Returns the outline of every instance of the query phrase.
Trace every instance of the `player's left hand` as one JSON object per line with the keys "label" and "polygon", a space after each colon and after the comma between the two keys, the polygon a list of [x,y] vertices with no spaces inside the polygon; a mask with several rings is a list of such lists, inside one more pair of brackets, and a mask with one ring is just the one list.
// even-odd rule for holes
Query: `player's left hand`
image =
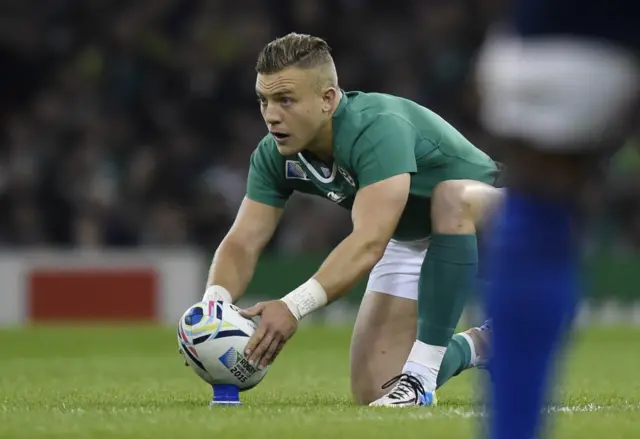
{"label": "player's left hand", "polygon": [[263,368],[272,363],[283,347],[285,343],[295,332],[298,326],[298,321],[289,309],[285,303],[280,300],[273,300],[259,303],[250,308],[240,311],[241,315],[246,318],[252,318],[259,315],[260,319],[257,329],[247,344],[245,351],[245,355],[251,365]]}

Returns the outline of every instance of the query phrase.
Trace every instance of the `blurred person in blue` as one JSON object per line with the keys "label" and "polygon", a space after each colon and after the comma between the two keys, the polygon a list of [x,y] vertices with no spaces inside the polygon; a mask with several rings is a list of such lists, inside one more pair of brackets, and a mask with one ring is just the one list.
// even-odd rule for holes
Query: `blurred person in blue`
{"label": "blurred person in blue", "polygon": [[507,177],[508,195],[493,225],[488,251],[488,286],[486,290],[486,306],[494,325],[490,391],[491,410],[490,439],[531,439],[543,434],[543,407],[551,392],[557,360],[568,335],[582,289],[578,266],[581,252],[580,239],[584,218],[579,202],[585,183],[622,144],[629,134],[638,100],[640,83],[639,53],[640,47],[640,28],[637,24],[640,4],[623,0],[515,0],[507,3],[502,19],[490,33],[479,56],[478,77],[482,100],[481,115],[484,125],[504,143],[503,159],[509,170]]}

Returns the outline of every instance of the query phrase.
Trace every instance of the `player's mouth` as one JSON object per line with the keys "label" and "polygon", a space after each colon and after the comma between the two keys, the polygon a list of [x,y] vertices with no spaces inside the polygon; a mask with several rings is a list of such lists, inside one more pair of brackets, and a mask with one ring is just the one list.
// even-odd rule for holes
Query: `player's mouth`
{"label": "player's mouth", "polygon": [[277,142],[282,142],[289,138],[290,136],[289,134],[278,132],[272,132],[274,131],[270,132]]}

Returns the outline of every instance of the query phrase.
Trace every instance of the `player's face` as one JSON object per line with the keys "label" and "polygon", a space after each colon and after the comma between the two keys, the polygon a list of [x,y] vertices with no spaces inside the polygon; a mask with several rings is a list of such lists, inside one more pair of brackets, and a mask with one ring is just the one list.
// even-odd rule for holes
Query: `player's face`
{"label": "player's face", "polygon": [[318,81],[316,73],[312,70],[302,70],[294,67],[290,67],[280,72],[269,74],[258,74],[256,84],[256,91],[260,105],[262,115],[269,131],[275,140],[279,151],[283,155],[291,155],[300,152],[308,147],[331,117],[326,110],[327,104],[322,92],[318,87]]}

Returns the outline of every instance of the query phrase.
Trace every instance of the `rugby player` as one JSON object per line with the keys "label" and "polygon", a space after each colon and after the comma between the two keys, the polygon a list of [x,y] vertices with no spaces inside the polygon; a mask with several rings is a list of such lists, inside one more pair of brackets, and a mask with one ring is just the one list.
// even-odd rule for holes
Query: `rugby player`
{"label": "rugby player", "polygon": [[353,333],[350,356],[352,393],[356,402],[388,406],[434,405],[436,388],[457,373],[482,361],[486,351],[487,325],[452,337],[465,305],[476,284],[478,258],[476,230],[500,198],[500,191],[493,186],[499,173],[498,165],[436,114],[411,101],[386,94],[346,92],[339,88],[337,72],[327,43],[320,38],[292,33],[268,44],[260,53],[257,63],[256,91],[262,115],[269,131],[252,154],[246,194],[233,225],[213,257],[205,299],[237,300],[250,282],[257,259],[274,232],[289,195],[296,191],[324,197],[351,211],[353,229],[307,282],[278,300],[263,302],[242,312],[247,317],[261,316],[259,326],[244,352],[251,364],[261,367],[270,364],[297,328],[298,320],[344,295],[361,277],[370,274]]}
{"label": "rugby player", "polygon": [[542,406],[550,392],[555,360],[571,325],[580,293],[578,268],[580,255],[579,234],[575,228],[582,223],[578,202],[585,183],[601,161],[618,149],[629,134],[640,93],[640,27],[637,22],[640,11],[640,3],[626,0],[518,0],[509,3],[502,22],[491,32],[479,57],[478,73],[482,99],[482,117],[487,128],[504,140],[506,164],[509,169],[507,199],[496,219],[496,228],[488,250],[488,270],[487,311],[493,317],[494,330],[491,393],[492,414],[489,431],[493,439],[532,439],[541,433]]}

